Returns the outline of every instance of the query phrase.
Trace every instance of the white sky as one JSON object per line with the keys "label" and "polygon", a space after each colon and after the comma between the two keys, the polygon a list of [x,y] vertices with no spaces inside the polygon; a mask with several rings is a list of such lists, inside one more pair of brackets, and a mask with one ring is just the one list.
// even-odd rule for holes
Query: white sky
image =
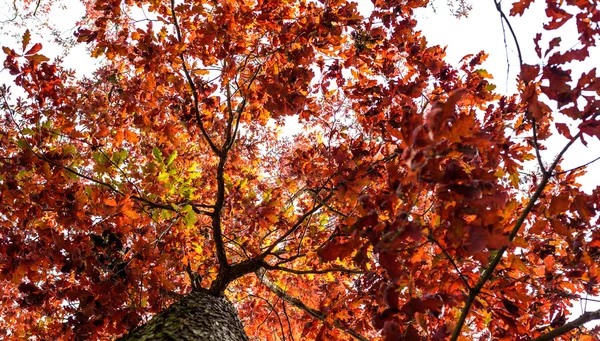
{"label": "white sky", "polygon": [[[482,66],[495,77],[493,81],[497,86],[496,91],[500,94],[512,94],[516,92],[515,78],[519,71],[518,55],[511,35],[507,28],[508,57],[510,62],[510,72],[507,79],[507,59],[499,13],[496,10],[493,0],[472,1],[473,9],[468,19],[457,19],[444,12],[443,6],[435,13],[429,8],[418,11],[419,28],[431,44],[447,45],[447,60],[454,65],[466,54],[470,53],[474,54],[482,50],[489,54],[489,58]],[[542,64],[535,53],[533,39],[547,20],[544,14],[545,2],[536,0],[522,17],[509,19],[517,35],[525,64]],[[565,156],[563,168],[568,169],[579,166],[600,156],[600,143],[587,136],[588,148],[579,143],[575,143]],[[569,48],[576,44],[578,35],[574,19],[555,32],[562,37],[561,51]],[[600,184],[600,161],[589,166],[587,174],[580,179],[584,189],[590,191]],[[547,144],[548,150],[542,153],[543,162],[551,163],[553,158],[568,140],[556,134]],[[587,61],[573,68],[572,76],[576,81],[582,72],[591,69],[589,63],[593,60],[600,60],[600,47],[590,51],[590,56]],[[540,45],[543,49],[554,36],[543,33]],[[512,0],[505,0],[502,7],[507,15],[512,5]],[[556,121],[570,123],[568,118],[556,115]],[[439,5],[443,5],[444,1],[438,0]]]}

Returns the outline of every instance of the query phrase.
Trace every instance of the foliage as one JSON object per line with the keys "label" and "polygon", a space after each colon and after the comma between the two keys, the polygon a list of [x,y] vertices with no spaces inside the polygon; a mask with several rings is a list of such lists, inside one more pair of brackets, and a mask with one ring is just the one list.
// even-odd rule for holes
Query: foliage
{"label": "foliage", "polygon": [[[374,9],[367,19],[358,14],[356,3],[342,0],[315,1],[233,0],[214,1],[120,0],[85,1],[86,17],[75,34],[79,43],[88,45],[90,54],[105,61],[92,78],[77,79],[62,62],[46,59],[41,45],[26,31],[20,45],[4,46],[4,67],[24,96],[14,96],[6,85],[1,91],[3,115],[0,119],[0,336],[4,339],[105,339],[123,334],[193,289],[203,287],[234,300],[249,336],[261,340],[293,339],[456,340],[544,340],[556,336],[563,339],[597,340],[598,331],[578,327],[600,316],[600,312],[586,314],[568,324],[570,302],[580,296],[600,294],[600,233],[597,222],[600,188],[584,191],[577,181],[586,168],[562,169],[560,160],[572,144],[600,138],[600,84],[595,67],[576,77],[570,69],[575,62],[589,62],[589,49],[598,41],[600,13],[593,0],[546,0],[547,22],[534,41],[540,63],[521,62],[517,96],[499,96],[482,66],[486,53],[466,56],[456,68],[444,61],[444,48],[430,45],[415,27],[414,9],[427,5],[427,0],[373,0]],[[565,49],[553,32],[568,22],[574,22],[580,38],[577,48]],[[544,163],[539,152],[554,133],[569,140],[554,159]],[[43,16],[55,3],[30,0],[18,5]],[[509,15],[522,15],[533,1],[520,0],[502,17],[510,29]],[[149,19],[136,22],[130,14],[143,8]],[[572,124],[554,123],[558,115],[567,115]],[[537,172],[525,170],[537,159]],[[284,134],[292,126],[298,134]]]}

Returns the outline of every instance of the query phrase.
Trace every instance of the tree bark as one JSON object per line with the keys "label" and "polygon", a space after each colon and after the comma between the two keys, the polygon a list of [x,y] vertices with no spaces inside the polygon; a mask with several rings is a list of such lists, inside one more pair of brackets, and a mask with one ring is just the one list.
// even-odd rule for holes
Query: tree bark
{"label": "tree bark", "polygon": [[152,318],[147,324],[137,327],[117,341],[249,341],[244,331],[243,325],[239,319],[237,309],[225,297],[212,295],[206,290],[199,290],[189,294]]}

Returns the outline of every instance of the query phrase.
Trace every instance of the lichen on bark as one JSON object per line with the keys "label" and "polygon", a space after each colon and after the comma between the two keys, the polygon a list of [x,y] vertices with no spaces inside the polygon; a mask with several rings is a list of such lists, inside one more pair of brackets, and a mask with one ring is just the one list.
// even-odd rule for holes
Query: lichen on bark
{"label": "lichen on bark", "polygon": [[199,290],[190,293],[183,298],[155,316],[146,324],[138,327],[117,341],[248,341],[236,309],[224,296],[216,296],[205,290]]}

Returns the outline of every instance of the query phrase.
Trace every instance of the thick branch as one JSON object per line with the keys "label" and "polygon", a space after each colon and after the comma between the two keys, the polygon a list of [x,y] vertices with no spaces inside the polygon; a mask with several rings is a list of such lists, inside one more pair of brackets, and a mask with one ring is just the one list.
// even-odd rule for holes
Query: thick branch
{"label": "thick branch", "polygon": [[546,186],[550,179],[554,170],[566,152],[570,147],[580,136],[581,132],[568,142],[557,156],[553,163],[547,170],[533,195],[530,198],[527,205],[516,221],[514,226],[509,235],[509,244],[500,248],[495,256],[490,263],[488,267],[483,273],[476,285],[471,289],[451,337],[449,341],[456,341],[460,334],[470,310],[471,306],[483,287],[492,276],[492,275],[510,244],[514,239]]}
{"label": "thick branch", "polygon": [[[258,279],[270,290],[283,300],[293,305],[299,309],[305,312],[314,318],[324,322],[326,318],[326,314],[318,310],[308,307],[300,300],[290,295],[268,278],[266,274],[266,270],[264,268],[260,268],[255,273]],[[355,339],[363,341],[368,341],[368,338],[365,337],[353,330],[343,326],[337,321],[333,322],[334,327],[354,337]]]}
{"label": "thick branch", "polygon": [[242,262],[233,265],[229,265],[225,271],[220,271],[215,280],[211,285],[210,292],[215,295],[221,295],[229,283],[245,275],[256,271],[266,265],[264,261],[260,260],[253,259],[249,259]]}
{"label": "thick branch", "polygon": [[225,192],[224,169],[227,159],[227,155],[226,153],[220,157],[217,169],[217,190],[216,199],[214,207],[214,213],[212,220],[213,239],[215,243],[217,258],[221,267],[219,271],[220,273],[227,270],[228,266],[229,266],[224,246],[221,223],[221,214],[225,200]]}
{"label": "thick branch", "polygon": [[576,319],[561,326],[555,329],[532,340],[533,341],[548,341],[565,334],[572,330],[581,326],[587,322],[600,319],[600,309],[595,311],[590,311],[584,313]]}

